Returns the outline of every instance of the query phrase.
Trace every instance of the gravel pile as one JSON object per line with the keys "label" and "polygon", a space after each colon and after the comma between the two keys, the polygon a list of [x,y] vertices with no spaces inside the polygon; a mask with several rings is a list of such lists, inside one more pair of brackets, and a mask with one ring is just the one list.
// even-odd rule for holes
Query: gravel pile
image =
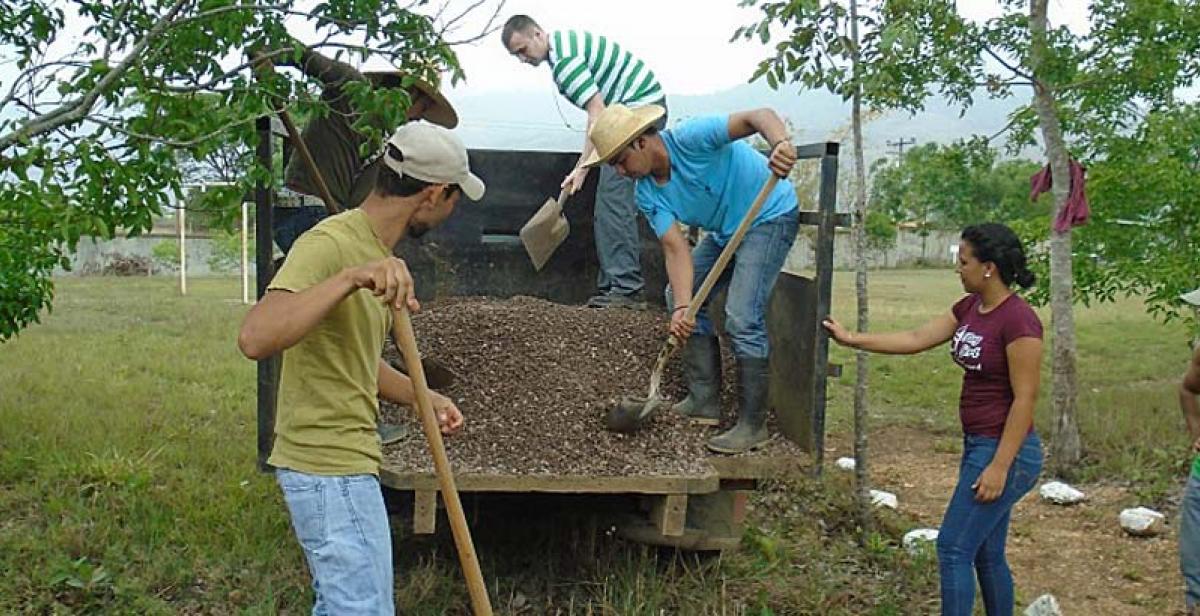
{"label": "gravel pile", "polygon": [[[659,312],[565,306],[526,296],[507,299],[453,298],[426,305],[413,319],[420,353],[457,373],[458,381],[440,392],[454,399],[467,420],[462,432],[444,439],[455,473],[531,475],[581,475],[602,476],[695,474],[707,472],[705,440],[715,433],[668,412],[660,412],[643,431],[629,436],[605,431],[603,417],[624,395],[645,395],[654,361],[666,336],[666,314]],[[410,438],[384,448],[385,464],[397,471],[433,472],[432,464],[421,429],[408,409],[384,402],[381,408],[385,421],[409,424]],[[664,395],[678,401],[685,393],[678,356],[668,365],[663,384]],[[723,401],[728,423],[734,421],[733,360],[726,353]],[[796,453],[798,449],[780,436],[767,447],[767,453]],[[390,341],[384,357],[398,368],[403,363]]]}

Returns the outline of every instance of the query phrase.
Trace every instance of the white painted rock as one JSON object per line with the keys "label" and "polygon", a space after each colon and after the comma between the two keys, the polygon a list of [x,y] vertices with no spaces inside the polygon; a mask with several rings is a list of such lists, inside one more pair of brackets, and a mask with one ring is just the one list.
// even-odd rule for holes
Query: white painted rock
{"label": "white painted rock", "polygon": [[1143,507],[1122,510],[1119,519],[1122,528],[1128,533],[1135,536],[1153,536],[1161,532],[1165,516],[1159,512]]}
{"label": "white painted rock", "polygon": [[856,467],[856,462],[854,458],[846,457],[841,457],[836,460],[835,464],[837,468],[846,471],[853,471]]}
{"label": "white painted rock", "polygon": [[889,492],[871,489],[869,493],[870,498],[873,505],[887,507],[893,509],[893,510],[898,509],[898,499],[896,495]]}
{"label": "white painted rock", "polygon": [[1046,594],[1041,596],[1028,606],[1024,613],[1027,616],[1063,616],[1057,601],[1053,595]]}
{"label": "white painted rock", "polygon": [[1041,498],[1052,503],[1062,505],[1071,505],[1079,503],[1086,499],[1085,494],[1069,485],[1056,481],[1052,481],[1043,484],[1039,491]]}
{"label": "white painted rock", "polygon": [[915,553],[923,548],[936,542],[939,532],[937,529],[924,528],[910,531],[904,535],[902,541],[903,547],[911,553]]}

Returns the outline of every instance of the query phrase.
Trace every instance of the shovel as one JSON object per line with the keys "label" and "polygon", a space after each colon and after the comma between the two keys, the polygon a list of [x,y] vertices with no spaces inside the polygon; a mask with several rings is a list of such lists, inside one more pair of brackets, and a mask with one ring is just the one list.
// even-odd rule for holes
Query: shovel
{"label": "shovel", "polygon": [[[277,115],[288,133],[290,140],[310,173],[324,203],[328,214],[333,215],[342,211],[338,203],[333,197],[305,142],[287,110],[281,107],[277,111]],[[261,54],[255,53],[252,58],[255,62],[255,77],[261,80],[275,71],[273,63],[268,59],[263,58]]]}
{"label": "shovel", "polygon": [[540,271],[569,233],[569,224],[563,213],[563,204],[569,194],[564,186],[557,200],[548,199],[519,231],[520,238],[536,270]]}
{"label": "shovel", "polygon": [[491,616],[493,612],[454,478],[431,399],[430,391],[421,362],[409,313],[406,308],[394,310],[394,335],[405,361],[412,383],[414,396],[421,423],[429,445],[442,498],[445,505],[461,566],[467,585],[473,613],[477,616]]}
{"label": "shovel", "polygon": [[[624,397],[606,416],[606,426],[611,431],[627,433],[636,432],[656,412],[669,403],[660,396],[660,387],[663,373],[667,362],[681,344],[672,334],[658,355],[651,377],[648,395],[644,398],[633,396]],[[743,217],[733,235],[722,251],[688,306],[684,317],[685,321],[692,321],[741,243],[743,238],[761,209],[766,198],[774,188],[779,178],[773,172],[758,194],[750,208]]]}

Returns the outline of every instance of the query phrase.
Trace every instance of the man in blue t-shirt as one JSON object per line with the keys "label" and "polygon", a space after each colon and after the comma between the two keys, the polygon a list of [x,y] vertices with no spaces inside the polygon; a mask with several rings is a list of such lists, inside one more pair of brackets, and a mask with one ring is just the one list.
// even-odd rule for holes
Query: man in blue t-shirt
{"label": "man in blue t-shirt", "polygon": [[[635,179],[637,205],[662,243],[673,304],[670,333],[687,342],[683,360],[690,394],[673,408],[701,424],[719,424],[720,354],[718,339],[704,307],[692,323],[683,318],[695,288],[700,285],[772,172],[786,178],[795,163],[795,151],[788,141],[787,129],[775,111],[763,109],[688,120],[669,130],[659,131],[654,124],[665,111],[654,105],[639,108],[611,105],[600,114],[588,135],[596,149],[585,165],[609,164],[622,176]],[[738,453],[760,446],[768,440],[766,425],[769,347],[765,316],[768,298],[798,231],[797,199],[791,183],[783,180],[771,192],[713,291],[727,286],[725,329],[731,340],[739,374],[739,414],[737,426],[709,440],[708,447],[717,452]],[[677,222],[707,230],[705,237],[691,250]],[[758,133],[772,147],[769,159],[741,139]]]}

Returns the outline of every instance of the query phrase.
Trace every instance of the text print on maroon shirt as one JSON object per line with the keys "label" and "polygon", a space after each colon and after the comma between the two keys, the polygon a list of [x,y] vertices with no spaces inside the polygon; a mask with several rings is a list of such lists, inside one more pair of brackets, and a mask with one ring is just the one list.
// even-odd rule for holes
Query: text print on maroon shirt
{"label": "text print on maroon shirt", "polygon": [[966,370],[982,371],[981,346],[984,337],[969,330],[969,325],[964,324],[957,329],[951,343],[952,355],[955,361]]}
{"label": "text print on maroon shirt", "polygon": [[968,434],[994,437],[998,438],[1002,432],[1014,398],[1008,369],[1007,346],[1013,341],[1023,337],[1042,338],[1042,325],[1036,314],[1023,298],[1014,293],[987,313],[979,313],[980,297],[972,293],[953,305],[952,312],[959,324],[950,344],[951,356],[965,371],[960,396],[959,412],[964,432]]}

